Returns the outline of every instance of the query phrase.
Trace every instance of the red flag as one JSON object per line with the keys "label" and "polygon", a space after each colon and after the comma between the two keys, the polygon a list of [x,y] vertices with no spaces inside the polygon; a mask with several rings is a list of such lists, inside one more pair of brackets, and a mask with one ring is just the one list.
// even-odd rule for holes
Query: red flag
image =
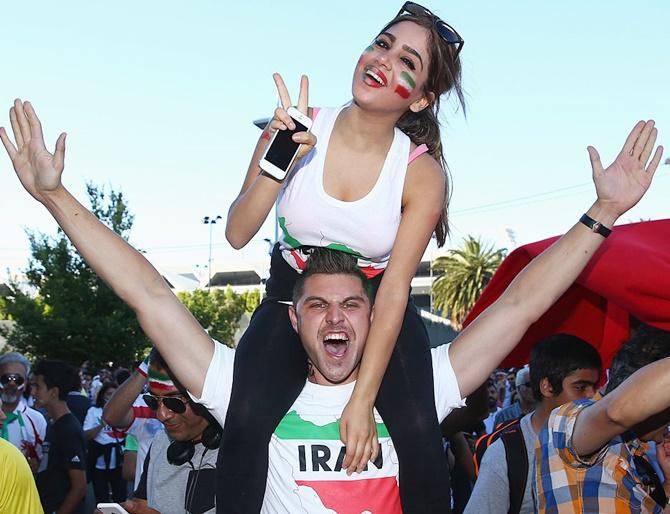
{"label": "red flag", "polygon": [[[581,337],[599,350],[605,367],[609,367],[614,354],[629,335],[629,314],[647,324],[670,331],[670,219],[617,226],[596,253],[580,276],[562,297],[535,323],[530,327],[517,346],[500,365],[504,367],[519,366],[528,362],[530,350],[535,343],[544,337],[561,332]],[[559,238],[555,237],[519,247],[504,260],[464,322],[465,327],[499,297],[517,274],[534,258]]]}

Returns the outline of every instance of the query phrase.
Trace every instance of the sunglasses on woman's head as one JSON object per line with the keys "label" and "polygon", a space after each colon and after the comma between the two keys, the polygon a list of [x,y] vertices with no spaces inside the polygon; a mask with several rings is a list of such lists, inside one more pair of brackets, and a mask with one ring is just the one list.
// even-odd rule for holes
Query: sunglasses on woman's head
{"label": "sunglasses on woman's head", "polygon": [[149,408],[154,411],[157,411],[161,402],[169,410],[177,414],[183,414],[186,410],[186,404],[190,402],[177,397],[167,396],[156,396],[148,393],[143,395],[143,399]]}
{"label": "sunglasses on woman's head", "polygon": [[456,60],[464,44],[464,41],[454,28],[442,20],[428,9],[416,3],[407,0],[403,5],[396,16],[415,16],[428,15],[434,19],[435,28],[440,37],[448,44],[457,46],[452,59]]}
{"label": "sunglasses on woman's head", "polygon": [[10,382],[14,382],[16,387],[20,387],[24,385],[25,381],[24,377],[19,374],[13,373],[7,373],[9,374],[4,374],[0,376],[0,386],[7,386]]}

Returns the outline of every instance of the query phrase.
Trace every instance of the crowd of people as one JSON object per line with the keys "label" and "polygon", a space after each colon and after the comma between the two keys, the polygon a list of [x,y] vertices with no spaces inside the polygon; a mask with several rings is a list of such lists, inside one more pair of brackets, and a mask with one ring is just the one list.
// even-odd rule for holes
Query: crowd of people
{"label": "crowd of people", "polygon": [[61,360],[39,360],[33,365],[22,354],[11,352],[0,356],[1,407],[0,424],[3,440],[15,447],[1,446],[3,459],[16,458],[16,451],[30,471],[17,478],[11,473],[4,477],[0,506],[1,513],[66,512],[91,513],[96,504],[127,502],[127,506],[134,512],[149,500],[157,512],[172,512],[182,503],[188,512],[214,512],[215,467],[221,433],[220,427],[203,407],[189,406],[187,392],[173,380],[171,372],[156,350],[132,372],[118,367],[113,373],[105,367],[92,377],[86,366],[78,369]]}
{"label": "crowd of people", "polygon": [[[552,486],[552,495],[537,495],[541,484],[556,482],[556,472],[564,473],[566,487],[589,481],[596,498],[568,496],[575,512],[593,512],[587,503],[597,499],[599,512],[615,512],[634,503],[635,487],[649,486],[646,512],[654,512],[655,505],[667,502],[665,477],[670,471],[670,443],[666,432],[670,407],[654,415],[655,407],[631,405],[631,397],[639,397],[640,392],[662,398],[670,360],[670,333],[637,323],[632,336],[615,357],[607,381],[602,381],[602,358],[592,346],[574,335],[556,334],[536,343],[526,367],[506,370],[497,368],[481,388],[468,397],[467,406],[443,420],[444,458],[451,471],[451,504],[454,513],[527,513],[552,511],[536,501],[557,501],[562,489]],[[222,428],[205,408],[189,402],[189,395],[155,349],[132,373],[121,367],[113,373],[104,368],[92,378],[85,367],[79,370],[62,361],[42,360],[32,365],[23,355],[13,352],[0,356],[0,428],[2,432],[0,451],[4,473],[2,512],[92,512],[94,503],[122,502],[129,512],[181,512],[215,512],[216,464]],[[375,490],[379,512],[400,512],[398,505],[388,504],[381,488]],[[598,496],[599,484],[609,480],[618,493],[613,496]],[[573,423],[581,408],[598,409],[581,424]],[[578,454],[575,444],[589,444],[593,431],[610,429]],[[606,411],[613,408],[624,409],[619,422],[613,426]],[[641,483],[627,481],[616,474],[636,470]],[[457,416],[466,417],[457,432],[448,429]],[[327,466],[328,456],[319,463],[312,451],[310,466]],[[586,439],[586,443],[574,443],[576,434]]]}
{"label": "crowd of people", "polygon": [[[640,327],[614,360],[604,396],[594,402],[603,364],[590,344],[564,333],[536,343],[527,369],[495,370],[533,324],[570,287],[614,228],[615,222],[644,196],[662,157],[653,120],[637,122],[613,163],[604,168],[596,149],[588,147],[597,197],[568,232],[521,271],[503,294],[449,343],[430,350],[426,330],[409,296],[410,282],[432,235],[443,246],[449,231],[447,212],[450,189],[438,122],[440,97],[453,93],[463,105],[460,53],[464,43],[456,30],[424,7],[408,1],[362,53],[354,68],[351,102],[337,109],[309,107],[307,76],[301,79],[297,110],[312,121],[311,129],[289,136],[300,147],[285,180],[263,170],[260,164],[277,133],[296,129],[288,89],[279,75],[274,76],[281,103],[259,138],[239,194],[227,213],[226,238],[237,249],[251,241],[275,204],[281,234],[273,250],[265,294],[236,350],[213,341],[142,254],[103,224],[62,185],[66,134],[59,135],[53,154],[46,149],[40,120],[31,104],[17,99],[9,112],[13,138],[0,126],[0,137],[23,188],[50,213],[91,268],[133,309],[154,347],[148,359],[122,379],[92,378],[89,397],[79,392],[83,380],[67,363],[44,360],[33,364],[14,354],[2,376],[7,432],[26,455],[23,462],[6,497],[26,512],[37,508],[35,486],[45,512],[83,512],[90,489],[99,503],[120,503],[127,512],[317,513],[570,512],[668,512],[670,454],[663,442],[670,415],[668,334]],[[647,456],[647,441],[656,441],[655,467]],[[20,393],[30,381],[33,407]]]}
{"label": "crowd of people", "polygon": [[[11,352],[0,356],[0,388],[4,418],[0,420],[2,438],[16,447],[24,456],[33,474],[43,507],[48,513],[62,508],[71,510],[85,499],[88,483],[92,484],[92,494],[89,502],[121,502],[126,499],[129,489],[121,475],[123,459],[122,453],[126,440],[126,430],[114,428],[103,420],[103,408],[120,382],[124,383],[129,374],[128,370],[119,368],[113,372],[105,368],[93,375],[86,363],[78,369],[61,360],[43,360],[33,363],[19,353]],[[24,504],[11,502],[7,512],[24,512],[19,506]],[[22,502],[23,495],[12,495],[11,501]]]}

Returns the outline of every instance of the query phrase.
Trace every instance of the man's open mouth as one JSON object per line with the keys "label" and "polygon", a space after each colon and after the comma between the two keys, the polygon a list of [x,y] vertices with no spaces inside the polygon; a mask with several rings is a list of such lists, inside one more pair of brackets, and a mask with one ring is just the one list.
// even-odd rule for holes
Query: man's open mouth
{"label": "man's open mouth", "polygon": [[340,332],[338,333],[332,333],[325,336],[323,341],[326,352],[330,355],[334,357],[342,357],[346,352],[348,348],[349,341],[349,337],[344,333]]}

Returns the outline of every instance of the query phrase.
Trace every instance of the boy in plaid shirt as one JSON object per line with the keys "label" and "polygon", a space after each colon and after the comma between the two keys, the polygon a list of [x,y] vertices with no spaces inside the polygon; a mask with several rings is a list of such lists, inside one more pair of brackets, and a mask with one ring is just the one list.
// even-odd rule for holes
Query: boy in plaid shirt
{"label": "boy in plaid shirt", "polygon": [[[612,367],[606,395],[599,401],[582,400],[566,404],[553,411],[537,441],[535,478],[534,483],[538,512],[543,513],[670,513],[668,497],[670,487],[670,441],[665,437],[670,419],[670,333],[642,325],[616,355]],[[645,455],[648,441],[655,441],[657,461],[666,478],[662,483]]]}

